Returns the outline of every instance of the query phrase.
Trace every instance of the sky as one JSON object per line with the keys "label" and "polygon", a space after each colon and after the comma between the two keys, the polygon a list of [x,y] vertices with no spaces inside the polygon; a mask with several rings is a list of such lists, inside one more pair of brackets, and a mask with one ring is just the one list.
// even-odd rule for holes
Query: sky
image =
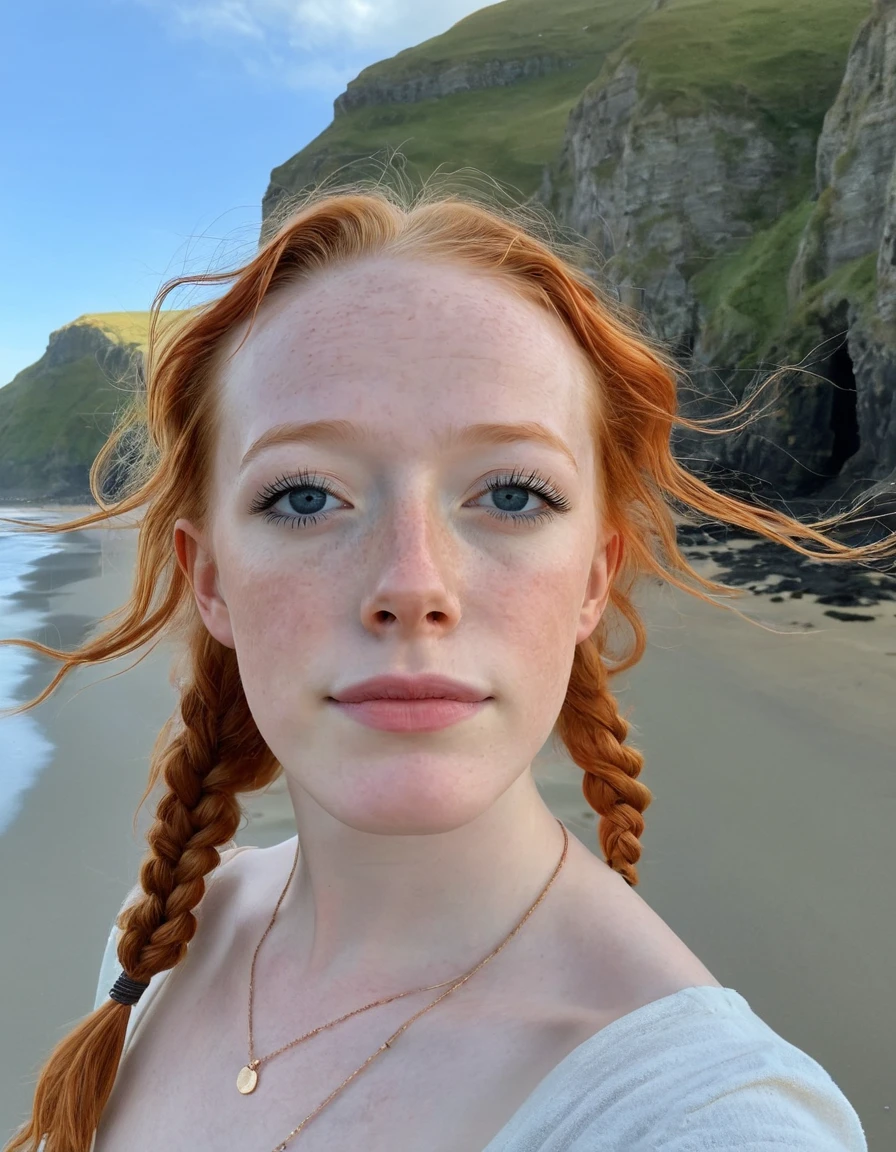
{"label": "sky", "polygon": [[169,277],[233,265],[255,250],[260,226],[262,198],[272,169],[303,148],[331,123],[333,101],[362,68],[440,33],[485,3],[473,0],[9,0],[0,21],[3,48],[0,75],[0,317],[0,387],[44,353],[50,333],[84,313],[147,310],[158,289]]}

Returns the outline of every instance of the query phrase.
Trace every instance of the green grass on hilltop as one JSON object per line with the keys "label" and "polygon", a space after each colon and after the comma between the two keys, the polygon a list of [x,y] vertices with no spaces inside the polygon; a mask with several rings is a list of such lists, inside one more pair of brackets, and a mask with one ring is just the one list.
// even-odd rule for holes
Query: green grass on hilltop
{"label": "green grass on hilltop", "polygon": [[459,21],[443,33],[364,69],[357,78],[361,82],[380,78],[393,81],[427,72],[444,65],[461,62],[523,59],[540,55],[564,58],[600,57],[627,36],[636,20],[649,10],[650,0],[505,0],[480,9]]}
{"label": "green grass on hilltop", "polygon": [[[135,312],[116,312],[93,314],[84,314],[63,327],[60,331],[77,326],[89,325],[98,329],[112,341],[129,346],[133,345],[145,350],[149,335],[150,311],[137,311]],[[160,331],[164,332],[173,321],[186,315],[187,310],[165,310],[160,313]]]}
{"label": "green grass on hilltop", "polygon": [[624,54],[641,66],[645,94],[653,101],[680,112],[698,111],[709,101],[726,110],[761,112],[767,129],[785,134],[799,128],[819,132],[825,113],[839,89],[850,45],[862,21],[870,14],[872,0],[672,0],[640,21]]}

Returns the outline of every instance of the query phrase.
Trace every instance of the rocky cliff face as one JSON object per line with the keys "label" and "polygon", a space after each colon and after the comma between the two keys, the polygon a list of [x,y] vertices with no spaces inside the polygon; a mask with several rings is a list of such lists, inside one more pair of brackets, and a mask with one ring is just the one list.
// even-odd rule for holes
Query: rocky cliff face
{"label": "rocky cliff face", "polygon": [[96,325],[82,319],[73,322],[51,333],[45,354],[33,367],[49,369],[72,363],[87,357],[94,358],[98,365],[105,365],[112,373],[121,370],[127,361],[126,346],[113,338]]}
{"label": "rocky cliff face", "polygon": [[796,496],[824,491],[832,497],[865,487],[869,477],[881,479],[881,490],[896,490],[896,363],[896,0],[877,0],[852,42],[841,86],[817,139],[805,129],[769,134],[758,116],[656,102],[645,94],[637,63],[625,56],[587,89],[570,115],[558,163],[546,169],[539,196],[558,216],[590,240],[606,260],[601,269],[618,288],[622,299],[643,311],[657,334],[676,348],[696,387],[682,389],[688,415],[716,414],[757,390],[770,371],[781,365],[804,365],[823,379],[788,376],[769,416],[744,433],[707,440],[676,429],[675,444],[692,459],[720,469],[744,471]]}
{"label": "rocky cliff face", "polygon": [[810,284],[824,279],[848,262],[880,248],[887,212],[887,190],[893,174],[896,151],[896,3],[892,0],[876,0],[873,13],[855,37],[838,97],[827,113],[817,147],[815,196],[816,208],[802,240],[789,282],[791,300],[798,298]]}
{"label": "rocky cliff face", "polygon": [[877,306],[880,320],[889,325],[896,325],[896,165],[894,165],[887,186],[882,235],[876,267],[877,277]]}
{"label": "rocky cliff face", "polygon": [[[851,155],[856,168],[867,170],[867,184],[862,193],[868,197],[868,226],[863,253],[860,241],[840,222],[840,213],[832,213],[834,234],[828,233],[822,243],[828,262],[835,267],[847,260],[847,252],[857,250],[860,257],[866,254],[875,261],[876,291],[873,307],[857,310],[850,333],[857,380],[861,380],[860,413],[864,450],[857,455],[856,465],[894,476],[889,486],[896,498],[896,0],[878,0],[874,14],[857,46],[855,71],[844,80],[844,89],[852,82],[859,93],[864,85],[868,95],[863,114],[855,113],[855,140],[847,138],[831,169],[832,188],[839,157]],[[865,166],[861,142],[864,134],[873,141],[870,159]],[[853,166],[840,163],[848,171]]]}
{"label": "rocky cliff face", "polygon": [[530,56],[515,60],[483,60],[449,61],[398,80],[392,77],[373,74],[366,70],[348,84],[346,91],[334,100],[334,119],[356,109],[374,105],[415,103],[425,100],[445,97],[455,93],[502,87],[545,76],[577,65],[578,59],[546,56]]}
{"label": "rocky cliff face", "polygon": [[[855,453],[846,463],[839,478],[845,483],[868,475],[883,479],[881,487],[896,494],[896,0],[875,0],[871,14],[854,39],[840,92],[826,117],[817,147],[815,205],[788,279],[789,302],[797,311],[810,300],[819,334],[845,333],[846,344],[839,354],[840,381],[855,392]],[[837,362],[828,374],[837,379]]]}
{"label": "rocky cliff face", "polygon": [[689,351],[700,333],[698,301],[691,280],[702,264],[724,252],[737,250],[768,220],[777,217],[794,199],[786,179],[796,173],[811,155],[815,142],[807,132],[794,132],[785,145],[768,139],[755,118],[705,110],[680,114],[639,94],[639,66],[625,58],[608,77],[590,86],[571,113],[556,169],[547,171],[540,195],[561,219],[595,244],[607,261],[603,271],[616,283],[624,300],[646,311],[660,336]]}

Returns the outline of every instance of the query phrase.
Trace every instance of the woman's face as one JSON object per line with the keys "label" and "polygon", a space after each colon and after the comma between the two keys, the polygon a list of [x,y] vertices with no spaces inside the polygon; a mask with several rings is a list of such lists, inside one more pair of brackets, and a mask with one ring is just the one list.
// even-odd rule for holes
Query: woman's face
{"label": "woman's face", "polygon": [[[419,834],[453,830],[485,811],[526,770],[552,730],[564,699],[576,644],[590,635],[601,616],[622,550],[617,536],[604,547],[595,500],[595,461],[585,417],[585,368],[576,344],[557,318],[518,298],[494,278],[458,267],[382,257],[320,275],[267,300],[248,339],[229,361],[246,328],[232,334],[218,373],[222,433],[213,467],[210,523],[202,533],[186,520],[176,522],[176,545],[209,632],[236,652],[247,699],[260,731],[287,774],[294,800],[304,792],[336,819],[358,831]],[[436,673],[473,683],[491,697],[476,713],[437,731],[397,732],[367,728],[328,698],[349,685],[380,673]],[[448,443],[445,434],[478,424],[539,424],[571,454],[537,441]],[[358,433],[351,441],[322,437],[257,446],[274,427],[318,421],[350,422]],[[557,510],[530,483],[564,506]]]}

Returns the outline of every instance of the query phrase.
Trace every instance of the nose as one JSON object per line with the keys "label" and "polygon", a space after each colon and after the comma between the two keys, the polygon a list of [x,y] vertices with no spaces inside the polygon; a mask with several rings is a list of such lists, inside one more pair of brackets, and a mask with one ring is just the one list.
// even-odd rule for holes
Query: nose
{"label": "nose", "polygon": [[378,526],[369,564],[363,574],[366,589],[361,608],[362,623],[369,629],[380,630],[387,626],[408,635],[424,630],[449,631],[457,625],[461,615],[459,557],[450,531],[434,510],[432,501],[423,494],[398,502]]}

